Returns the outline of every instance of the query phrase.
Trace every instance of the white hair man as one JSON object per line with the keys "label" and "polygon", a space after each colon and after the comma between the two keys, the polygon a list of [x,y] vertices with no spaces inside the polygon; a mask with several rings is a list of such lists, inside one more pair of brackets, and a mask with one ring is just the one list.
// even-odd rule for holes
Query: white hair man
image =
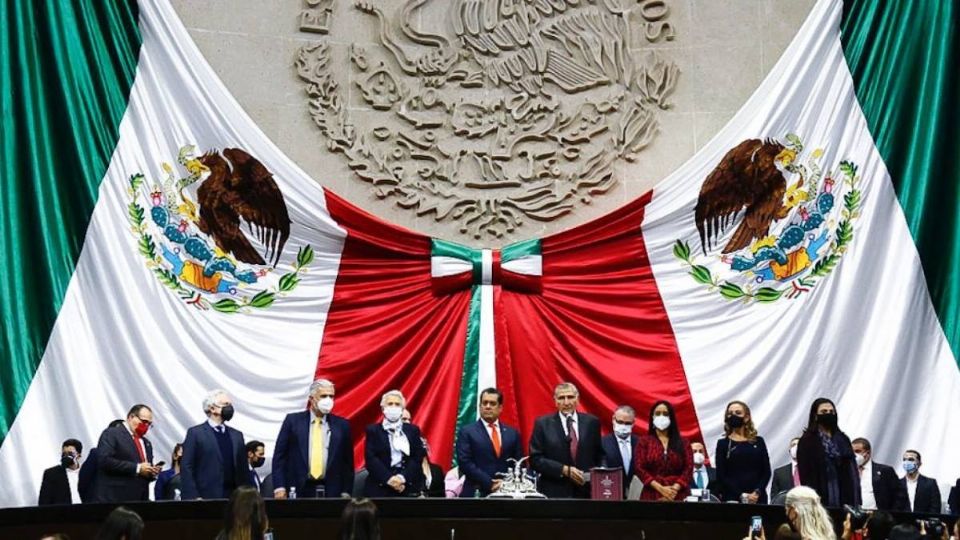
{"label": "white hair man", "polygon": [[274,498],[286,499],[294,488],[299,497],[322,497],[333,498],[352,493],[354,477],[354,463],[351,430],[349,423],[346,419],[333,414],[335,391],[334,383],[326,379],[317,379],[310,385],[308,393],[308,410],[289,414],[285,418],[278,435],[272,462],[272,477],[274,484]]}
{"label": "white hair man", "polygon": [[579,393],[574,383],[562,382],[555,387],[554,395],[557,412],[538,417],[535,421],[529,447],[532,468],[541,474],[539,486],[542,493],[551,498],[589,498],[586,473],[593,467],[601,465],[602,454],[599,419],[595,416],[577,411]]}
{"label": "white hair man", "polygon": [[614,411],[612,421],[613,432],[602,437],[601,444],[603,451],[603,461],[606,467],[623,469],[623,487],[625,496],[633,475],[633,452],[639,438],[634,432],[636,415],[634,409],[628,405],[620,405]]}
{"label": "white hair man", "polygon": [[243,433],[225,424],[233,418],[235,411],[231,398],[227,392],[221,389],[215,389],[208,392],[202,402],[202,408],[207,418],[201,423],[188,429],[183,445],[183,456],[181,462],[181,491],[183,500],[228,498],[233,490],[237,487],[249,484],[248,468]]}
{"label": "white hair man", "polygon": [[426,455],[420,430],[415,424],[402,422],[402,413],[408,403],[400,390],[391,390],[383,394],[380,403],[384,419],[380,422],[366,426],[365,436],[365,460],[368,476],[364,489],[366,497],[386,497],[407,496],[420,493],[424,488],[423,460]]}

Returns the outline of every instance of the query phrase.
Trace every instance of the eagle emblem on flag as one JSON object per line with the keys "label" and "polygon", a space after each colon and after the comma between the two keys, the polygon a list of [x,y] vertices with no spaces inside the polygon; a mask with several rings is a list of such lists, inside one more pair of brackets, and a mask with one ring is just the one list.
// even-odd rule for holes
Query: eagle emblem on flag
{"label": "eagle emblem on flag", "polygon": [[[842,258],[854,236],[854,223],[859,218],[862,201],[857,164],[842,159],[835,169],[824,170],[820,162],[825,152],[819,148],[805,155],[803,141],[796,134],[788,134],[783,141],[772,139],[748,139],[729,150],[703,182],[694,211],[694,218],[699,238],[699,249],[692,250],[689,243],[679,239],[674,244],[674,256],[688,268],[691,278],[729,300],[772,302],[785,298],[793,299],[811,291],[819,280],[829,275]],[[720,240],[731,230],[731,235],[725,243]]]}
{"label": "eagle emblem on flag", "polygon": [[143,173],[130,175],[128,190],[128,218],[140,252],[147,266],[161,283],[178,294],[185,303],[202,310],[210,309],[224,313],[244,313],[271,307],[278,298],[292,291],[299,285],[301,273],[315,258],[311,246],[301,246],[290,270],[281,275],[277,272],[290,231],[291,222],[283,196],[272,174],[261,162],[242,149],[232,148],[197,154],[195,146],[187,145],[179,149],[176,167],[166,162],[161,164],[163,179],[148,183]]}

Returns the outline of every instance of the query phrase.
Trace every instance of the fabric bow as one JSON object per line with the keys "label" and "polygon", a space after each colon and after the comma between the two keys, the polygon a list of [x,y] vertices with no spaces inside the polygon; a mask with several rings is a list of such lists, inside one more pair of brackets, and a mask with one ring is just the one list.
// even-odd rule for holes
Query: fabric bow
{"label": "fabric bow", "polygon": [[433,290],[438,293],[446,294],[460,290],[468,289],[476,285],[500,285],[507,289],[529,293],[540,293],[542,289],[541,277],[542,271],[541,243],[538,238],[509,245],[500,250],[474,249],[458,244],[441,240],[433,239],[431,243],[431,271]]}

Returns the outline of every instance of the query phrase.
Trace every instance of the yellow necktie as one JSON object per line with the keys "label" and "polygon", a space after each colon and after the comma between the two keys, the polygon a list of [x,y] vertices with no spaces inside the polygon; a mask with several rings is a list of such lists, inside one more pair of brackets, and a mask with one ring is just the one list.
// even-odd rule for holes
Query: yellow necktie
{"label": "yellow necktie", "polygon": [[324,435],[321,418],[317,418],[313,420],[311,431],[310,474],[311,477],[318,480],[323,478],[325,458],[324,453]]}

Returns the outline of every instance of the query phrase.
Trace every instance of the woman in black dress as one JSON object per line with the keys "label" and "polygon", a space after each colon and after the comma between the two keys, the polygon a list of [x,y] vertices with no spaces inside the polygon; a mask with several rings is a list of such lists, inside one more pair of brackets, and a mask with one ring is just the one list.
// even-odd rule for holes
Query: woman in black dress
{"label": "woman in black dress", "polygon": [[715,455],[716,479],[720,500],[767,504],[766,486],[771,477],[771,471],[768,453],[764,440],[759,436],[753,423],[749,407],[741,401],[733,401],[727,405],[724,423],[725,438],[718,440]]}
{"label": "woman in black dress", "polygon": [[801,484],[812,488],[818,492],[824,506],[839,507],[845,504],[856,506],[860,504],[859,470],[855,458],[850,439],[839,429],[836,407],[830,399],[818,398],[811,406],[807,426],[798,443],[797,458],[797,466]]}

